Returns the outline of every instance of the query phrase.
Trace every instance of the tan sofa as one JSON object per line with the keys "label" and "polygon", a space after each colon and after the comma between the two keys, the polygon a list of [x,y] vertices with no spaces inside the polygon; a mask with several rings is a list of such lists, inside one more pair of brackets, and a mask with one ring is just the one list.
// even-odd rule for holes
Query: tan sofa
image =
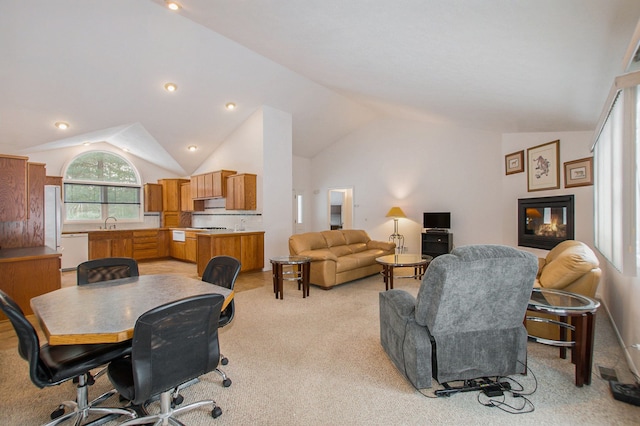
{"label": "tan sofa", "polygon": [[374,260],[378,257],[394,253],[395,245],[394,243],[371,240],[365,230],[330,230],[332,231],[312,232],[294,235],[289,238],[289,250],[291,255],[307,256],[312,259],[310,277],[310,283],[317,285],[325,289],[329,289],[336,285],[378,273],[383,268]]}
{"label": "tan sofa", "polygon": [[[539,270],[533,287],[539,287],[566,291],[594,298],[600,280],[601,272],[598,259],[593,251],[584,243],[574,240],[567,240],[560,243],[549,252],[545,258],[539,258]],[[555,340],[559,339],[559,327],[549,324],[532,321],[527,321],[527,330],[530,335]],[[557,320],[558,318],[550,315],[527,312],[528,316],[544,317]]]}

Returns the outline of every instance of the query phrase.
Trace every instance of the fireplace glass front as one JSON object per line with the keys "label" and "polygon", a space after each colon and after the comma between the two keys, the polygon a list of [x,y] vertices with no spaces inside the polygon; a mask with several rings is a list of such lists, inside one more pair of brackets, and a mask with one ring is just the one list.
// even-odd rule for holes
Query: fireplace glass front
{"label": "fireplace glass front", "polygon": [[518,245],[520,246],[544,249],[550,250],[561,241],[574,239],[574,195],[532,198],[518,200]]}

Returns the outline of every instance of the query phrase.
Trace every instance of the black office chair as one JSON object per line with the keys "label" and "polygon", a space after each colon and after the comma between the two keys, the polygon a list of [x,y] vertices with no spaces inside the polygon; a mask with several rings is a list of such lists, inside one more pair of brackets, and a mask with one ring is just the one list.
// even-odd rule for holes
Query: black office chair
{"label": "black office chair", "polygon": [[[241,268],[241,264],[239,260],[230,256],[214,256],[208,263],[202,275],[202,280],[213,284],[233,290],[236,280]],[[221,313],[218,327],[222,328],[231,322],[234,317],[235,311],[234,299],[228,305]],[[227,387],[231,385],[231,381],[222,370],[218,368],[216,372],[222,376],[223,380],[223,386]],[[221,354],[221,359],[220,363],[223,365],[228,365],[228,360],[225,356]]]}
{"label": "black office chair", "polygon": [[[127,415],[134,418],[135,413],[121,408],[97,407],[95,406],[116,393],[113,391],[107,392],[89,403],[88,398],[88,386],[90,382],[89,370],[98,367],[123,356],[130,348],[130,343],[116,344],[84,344],[51,346],[47,344],[41,346],[36,331],[17,304],[5,293],[0,290],[0,308],[12,323],[19,340],[18,350],[21,357],[29,362],[29,371],[32,382],[40,388],[57,385],[77,377],[78,381],[76,396],[76,401],[64,401],[51,415],[52,421],[46,426],[53,426],[72,419],[79,424],[91,414],[114,415]],[[64,407],[70,407],[72,411],[64,415]]]}
{"label": "black office chair", "polygon": [[112,257],[110,258],[103,258],[86,261],[78,265],[77,270],[77,284],[82,285],[134,276],[139,276],[138,265],[136,260],[132,258],[120,257]]}
{"label": "black office chair", "polygon": [[[114,386],[123,397],[129,400],[135,409],[146,416],[130,420],[121,425],[146,424],[157,420],[159,424],[180,424],[173,416],[209,404],[212,408],[211,415],[215,418],[223,413],[213,400],[199,401],[176,409],[172,408],[175,389],[180,385],[215,369],[219,361],[218,322],[225,296],[218,294],[206,294],[183,299],[160,306],[141,315],[136,322],[133,338],[132,353],[130,357],[121,358],[110,363],[108,369],[108,375]],[[146,404],[152,397],[160,394],[161,413],[147,416]]]}

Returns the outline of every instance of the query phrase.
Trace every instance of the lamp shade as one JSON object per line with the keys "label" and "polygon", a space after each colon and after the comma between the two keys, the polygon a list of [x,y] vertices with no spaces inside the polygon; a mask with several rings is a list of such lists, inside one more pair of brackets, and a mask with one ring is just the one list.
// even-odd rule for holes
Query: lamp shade
{"label": "lamp shade", "polygon": [[389,211],[386,215],[386,217],[401,218],[406,218],[406,216],[400,207],[394,206]]}

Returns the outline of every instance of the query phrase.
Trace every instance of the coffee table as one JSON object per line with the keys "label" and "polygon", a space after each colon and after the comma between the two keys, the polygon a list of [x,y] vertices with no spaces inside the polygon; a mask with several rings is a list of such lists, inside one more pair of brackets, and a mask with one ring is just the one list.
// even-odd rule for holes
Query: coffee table
{"label": "coffee table", "polygon": [[[595,314],[601,303],[586,296],[559,290],[539,288],[534,288],[526,310],[530,311],[547,313],[559,316],[559,321],[552,319],[526,316],[526,320],[556,324],[560,327],[560,340],[545,339],[530,335],[528,339],[544,344],[560,347],[560,356],[565,359],[567,346],[572,348],[571,361],[575,366],[575,385],[581,388],[584,384],[591,385],[595,320]],[[571,331],[571,340],[567,340],[567,330]]]}
{"label": "coffee table", "polygon": [[429,263],[433,260],[432,256],[416,254],[394,254],[376,258],[376,262],[380,263],[383,267],[381,274],[383,275],[385,286],[385,290],[393,289],[393,282],[394,278],[393,269],[397,267],[414,267],[414,275],[409,275],[399,276],[396,278],[410,278],[421,279],[424,274]]}

